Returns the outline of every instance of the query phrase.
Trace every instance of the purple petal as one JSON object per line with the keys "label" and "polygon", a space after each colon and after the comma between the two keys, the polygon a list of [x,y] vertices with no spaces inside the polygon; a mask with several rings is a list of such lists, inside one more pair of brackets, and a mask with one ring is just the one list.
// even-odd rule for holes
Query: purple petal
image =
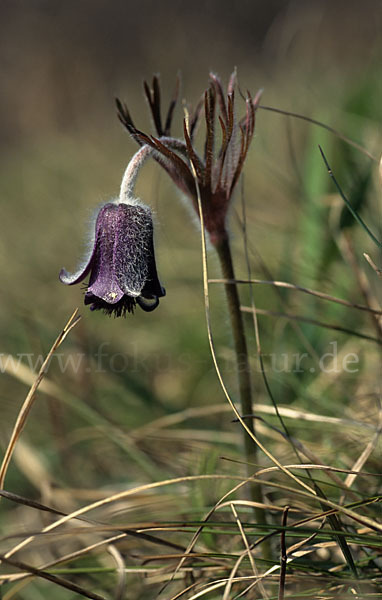
{"label": "purple petal", "polygon": [[70,273],[64,268],[60,270],[59,278],[61,282],[67,285],[72,285],[76,284],[80,282],[87,276],[90,271],[95,252],[95,246],[94,241],[92,245],[89,249],[87,254],[83,261],[74,273]]}
{"label": "purple petal", "polygon": [[74,273],[70,273],[64,268],[60,270],[59,278],[62,283],[69,285],[73,285],[82,281],[89,273],[91,269],[96,250],[96,242],[99,231],[100,224],[99,221],[100,216],[105,210],[108,204],[100,208],[95,225],[95,230],[92,235],[88,250],[80,265]]}
{"label": "purple petal", "polygon": [[151,212],[148,208],[138,205],[118,204],[118,223],[115,240],[114,259],[115,272],[117,277],[120,288],[128,295],[135,297],[141,296],[140,295],[149,275],[149,264],[152,241],[153,229]]}
{"label": "purple petal", "polygon": [[119,206],[108,202],[101,210],[97,218],[96,230],[95,251],[94,257],[92,263],[92,271],[88,289],[88,293],[92,294],[110,304],[115,304],[123,297],[124,293],[118,281],[117,273],[118,267],[115,257],[118,240],[118,232],[120,227],[119,218]]}
{"label": "purple petal", "polygon": [[153,223],[150,209],[137,203],[132,204],[120,203],[108,203],[102,207],[97,216],[93,246],[85,263],[73,276],[63,269],[60,274],[61,281],[68,284],[74,284],[84,279],[87,274],[91,272],[88,288],[85,298],[85,304],[91,304],[92,310],[101,309],[118,316],[132,311],[137,300],[143,300],[138,304],[146,311],[154,310],[159,302],[158,298],[165,295],[165,291],[160,284],[156,268],[153,241]]}
{"label": "purple petal", "polygon": [[161,285],[158,277],[155,258],[153,240],[153,236],[151,235],[147,250],[148,275],[146,282],[142,291],[142,296],[146,298],[157,297],[164,297],[166,293],[165,289]]}

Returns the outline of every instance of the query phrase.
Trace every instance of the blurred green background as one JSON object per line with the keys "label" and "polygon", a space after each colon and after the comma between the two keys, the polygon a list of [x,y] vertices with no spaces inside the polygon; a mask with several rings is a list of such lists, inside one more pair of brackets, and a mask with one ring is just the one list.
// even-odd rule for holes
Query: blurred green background
{"label": "blurred green background", "polygon": [[[382,5],[378,0],[305,2],[273,0],[205,1],[3,0],[0,4],[0,201],[1,205],[0,270],[0,331],[3,372],[7,354],[16,357],[14,373],[0,373],[0,445],[4,450],[31,377],[16,362],[31,367],[45,354],[75,307],[80,306],[82,320],[59,350],[61,359],[53,359],[46,377],[57,386],[53,392],[39,394],[22,438],[28,451],[16,453],[5,486],[18,494],[64,503],[59,491],[69,490],[67,507],[96,496],[97,491],[173,475],[233,469],[218,462],[219,453],[240,453],[239,434],[229,412],[216,411],[177,423],[165,433],[141,436],[138,429],[153,420],[185,409],[225,404],[209,354],[204,315],[199,232],[176,188],[157,164],[146,164],[138,182],[138,194],[156,213],[157,268],[168,295],[151,315],[138,310],[124,320],[107,318],[82,306],[83,290],[58,283],[60,268],[74,269],[86,246],[87,224],[99,203],[117,195],[125,165],[137,148],[117,119],[113,98],[126,100],[136,125],[146,133],[152,130],[141,82],[160,72],[164,105],[170,100],[178,70],[182,76],[181,97],[195,105],[207,84],[210,69],[226,81],[235,66],[242,91],[264,89],[262,104],[320,119],[362,145],[378,159],[381,145],[382,97]],[[359,271],[373,303],[379,294],[375,274],[361,257],[368,251],[377,263],[381,259],[362,229],[347,217],[316,147],[321,143],[346,193],[378,236],[381,232],[379,165],[334,136],[305,122],[258,110],[255,136],[244,169],[243,189],[252,277],[277,279],[311,287],[364,305]],[[264,354],[310,354],[303,372],[284,372],[269,368],[269,380],[278,403],[325,415],[373,422],[377,413],[378,346],[373,342],[303,323],[296,328],[283,318],[260,316],[260,330]],[[304,315],[376,337],[375,322],[366,314],[292,292],[259,285],[254,290],[258,308]],[[330,427],[295,421],[295,433],[328,459],[350,468],[349,445],[357,457],[368,434],[346,430],[346,436]],[[236,392],[233,354],[222,288],[211,285],[212,318],[219,360],[234,399]],[[314,359],[331,350],[334,341],[341,356],[355,352],[359,360],[357,372],[317,373]],[[247,278],[242,235],[236,216],[242,214],[240,185],[230,222],[238,277]],[[247,319],[257,398],[262,405],[270,403],[258,372],[253,329]],[[182,103],[175,115],[175,135],[182,136]],[[210,276],[219,277],[218,263],[210,252]],[[265,434],[277,453],[278,436],[266,430]],[[243,288],[242,303],[249,304],[249,291]],[[3,501],[0,511],[11,511],[12,506]],[[200,492],[214,496],[215,489]]]}
{"label": "blurred green background", "polygon": [[[145,165],[138,184],[139,196],[155,209],[158,271],[168,293],[157,311],[148,315],[139,310],[125,320],[106,318],[83,307],[81,286],[65,287],[57,281],[60,268],[74,269],[86,246],[87,224],[99,203],[117,195],[121,176],[136,147],[116,118],[114,96],[126,100],[138,127],[149,132],[151,127],[141,82],[160,72],[165,105],[171,96],[177,71],[182,71],[182,96],[195,105],[208,83],[208,72],[213,69],[225,82],[236,65],[242,90],[264,88],[262,104],[308,115],[326,122],[379,155],[381,106],[381,4],[377,2],[222,2],[55,2],[2,2],[0,26],[2,89],[0,99],[1,161],[0,165],[2,309],[0,315],[1,351],[18,357],[31,367],[45,354],[73,309],[79,305],[84,319],[60,350],[64,357],[73,356],[74,369],[52,361],[48,376],[79,400],[128,431],[148,419],[190,406],[223,402],[207,345],[202,293],[199,233],[172,183],[157,164]],[[348,194],[365,179],[362,214],[371,225],[378,226],[379,187],[375,163],[326,132],[303,122],[264,111],[258,113],[256,134],[246,163],[244,182],[252,276],[268,279],[261,265],[265,264],[274,278],[321,289],[350,300],[363,302],[352,270],[340,254],[331,236],[342,209],[316,147],[321,142]],[[256,287],[257,306],[277,310],[295,307],[297,313],[372,331],[368,317],[336,306],[282,290],[281,297],[270,287]],[[64,448],[74,415],[62,407],[46,406],[43,397],[35,407],[26,434],[42,451],[59,437]],[[306,350],[293,328],[282,319],[261,318],[263,352],[301,352]],[[222,289],[211,286],[212,314],[220,357],[235,394],[231,345]],[[1,437],[4,445],[26,389],[17,378],[1,374]],[[311,383],[318,376],[305,370],[303,374],[269,374],[282,403],[297,401],[301,380]],[[346,339],[334,333],[302,324],[303,333],[318,353],[331,351],[330,342],[339,339],[340,346]],[[247,277],[242,237],[233,211],[231,224],[238,276]],[[360,241],[358,257],[371,246],[364,232],[351,228]],[[181,135],[182,109],[177,107],[175,133]],[[258,376],[255,382],[262,401],[269,402]],[[218,265],[211,255],[210,276],[219,276]],[[329,401],[327,409],[340,415],[344,408]],[[359,340],[351,337],[349,352],[358,352]],[[241,213],[240,188],[234,210]],[[243,303],[249,299],[243,288]]]}

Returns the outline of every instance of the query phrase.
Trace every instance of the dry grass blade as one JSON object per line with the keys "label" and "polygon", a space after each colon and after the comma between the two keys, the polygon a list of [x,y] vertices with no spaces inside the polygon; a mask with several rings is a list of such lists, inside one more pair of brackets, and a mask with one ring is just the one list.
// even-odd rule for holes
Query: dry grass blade
{"label": "dry grass blade", "polygon": [[382,277],[382,269],[378,268],[374,262],[371,258],[367,253],[363,253],[364,258],[376,273],[379,277]]}
{"label": "dry grass blade", "polygon": [[[363,467],[367,461],[371,454],[375,448],[382,431],[382,410],[380,407],[379,416],[379,421],[377,430],[374,436],[369,442],[359,457],[355,462],[352,468],[353,473],[349,473],[344,482],[344,485],[350,488],[353,484],[358,475],[363,475],[363,473],[359,472]],[[340,505],[344,500],[344,493],[339,501]]]}
{"label": "dry grass blade", "polygon": [[[301,463],[297,465],[286,465],[289,469],[290,467],[309,470],[323,470],[329,478],[333,480],[337,488],[343,490],[348,495],[352,497],[354,501],[358,502],[359,496],[353,490],[346,488],[342,480],[336,475],[336,471],[342,472],[342,470],[328,466],[322,463],[315,454],[310,451],[299,441],[292,437],[292,441],[298,450],[308,458],[316,462],[311,464]],[[267,472],[277,471],[277,467],[269,467],[258,472],[254,475],[259,476]],[[223,456],[221,456],[220,459],[241,464],[245,464],[244,462]],[[354,474],[360,474],[368,476],[378,477],[378,474],[361,472],[354,472]],[[273,510],[281,510],[280,507],[276,508],[268,504],[267,507]],[[344,473],[349,473],[346,469]]]}
{"label": "dry grass blade", "polygon": [[78,316],[78,309],[76,309],[69,319],[67,323],[55,341],[43,363],[35,380],[20,410],[9,441],[2,463],[0,470],[0,488],[4,488],[4,482],[7,470],[15,447],[24,427],[29,413],[33,405],[36,395],[37,390],[45,375],[47,366],[48,366],[52,356],[62,343],[71,330],[79,321],[81,317]]}
{"label": "dry grass blade", "polygon": [[[268,266],[263,259],[257,247],[253,245],[246,235],[245,236],[245,247],[247,267],[248,276],[247,280],[251,279],[250,275],[251,269],[250,270],[249,252],[255,257],[260,269],[262,270],[267,280],[273,281],[275,279],[272,274]],[[319,357],[314,347],[297,322],[291,320],[291,326],[302,343],[308,354],[316,361],[317,365],[319,361]],[[286,304],[285,299],[281,291],[277,286],[275,288],[276,294],[283,307]],[[245,234],[245,228],[244,223],[236,211],[236,218],[240,227]],[[245,207],[244,192],[244,186],[242,186],[242,206]]]}
{"label": "dry grass blade", "polygon": [[[231,571],[228,579],[225,586],[223,598],[222,600],[228,600],[233,584],[235,581],[237,572],[243,560],[247,554],[247,551],[243,552],[242,553],[236,561]],[[252,584],[253,586],[257,584],[259,580],[259,578],[257,578],[255,583]]]}
{"label": "dry grass blade", "polygon": [[[184,556],[180,557],[180,560],[175,570],[172,575],[172,579],[174,579],[176,575],[182,567],[185,561],[190,555],[205,525],[217,509],[227,505],[225,501],[228,497],[237,491],[242,487],[247,484],[251,480],[247,479],[246,480],[238,484],[223,495],[223,497],[211,508],[203,519],[203,525],[199,526],[188,545]],[[265,507],[265,505],[259,505],[255,504],[258,506]],[[250,506],[254,506],[253,501]],[[231,573],[231,578],[235,575]],[[233,504],[230,501],[229,505]]]}
{"label": "dry grass blade", "polygon": [[[253,310],[252,316],[257,350],[260,369],[262,374],[264,384],[277,416],[284,432],[280,432],[283,436],[290,444],[298,460],[302,463],[298,450],[298,442],[296,443],[287,428],[280,413],[278,405],[273,394],[265,371],[261,346],[260,339],[259,325],[256,312],[255,298],[252,287],[251,285],[249,289],[250,292],[251,306]],[[242,194],[243,222],[244,250],[247,266],[248,279],[251,279],[251,269],[248,250],[248,240],[246,224],[246,216],[244,196]],[[317,495],[323,495],[316,483],[312,481],[311,473],[307,471],[308,477],[309,477]],[[249,92],[248,97],[250,98]]]}
{"label": "dry grass blade", "polygon": [[342,326],[332,323],[328,323],[307,317],[293,314],[267,310],[249,307],[250,306],[242,306],[241,309],[243,312],[260,314],[265,316],[280,317],[292,320],[295,320],[307,323],[321,327],[337,331],[367,340],[375,343],[382,346],[382,340],[378,338],[353,330],[341,327]]}
{"label": "dry grass blade", "polygon": [[[253,582],[239,594],[235,596],[235,600],[247,596],[248,594],[259,582],[260,581],[256,580]],[[280,565],[274,565],[268,569],[261,577],[261,579],[263,579],[267,578],[276,571],[280,569]],[[246,578],[242,577],[243,578],[237,578],[237,581],[244,581],[250,578]]]}
{"label": "dry grass blade", "polygon": [[198,585],[197,583],[193,583],[191,584],[179,592],[174,596],[171,597],[170,600],[177,600],[193,589]]}
{"label": "dry grass blade", "polygon": [[[190,555],[200,535],[203,530],[204,526],[215,512],[220,509],[233,504],[241,504],[249,506],[262,508],[280,510],[280,508],[272,505],[245,501],[232,501],[226,502],[227,498],[239,490],[250,482],[255,480],[256,472],[253,477],[247,479],[238,484],[225,493],[221,499],[211,508],[203,519],[203,525],[199,526],[197,530],[194,534],[188,546],[184,555],[180,557],[180,560],[175,570],[172,575],[172,580],[173,580],[183,565],[185,561]],[[231,573],[227,583],[233,581],[240,563],[245,556],[245,552],[238,561]],[[269,484],[275,487],[279,487],[293,491],[292,489],[285,486],[279,486],[273,483]],[[263,536],[257,543],[258,546],[264,539],[264,537],[270,537],[268,536]]]}
{"label": "dry grass blade", "polygon": [[[329,471],[341,473],[345,473],[356,476],[360,475],[365,476],[379,477],[379,474],[371,473],[361,472],[357,470],[350,470],[344,469],[318,464],[313,464],[299,463],[297,464],[291,464],[285,465],[286,468],[291,469],[316,470]],[[270,472],[277,471],[277,467],[268,467],[260,470],[256,472],[256,477]]]}
{"label": "dry grass blade", "polygon": [[[222,509],[226,507],[231,507],[231,505],[237,506],[248,507],[253,507],[254,502],[250,500],[242,500],[238,499],[236,500],[232,500],[220,503],[216,510]],[[261,507],[267,508],[268,510],[278,512],[282,512],[284,507],[268,502],[261,504]],[[301,511],[298,509],[290,508],[290,511],[298,513]]]}
{"label": "dry grass blade", "polygon": [[[259,575],[258,570],[255,563],[248,540],[235,507],[234,503],[230,502],[230,507],[232,511],[240,532],[245,548],[246,548],[245,553],[243,553],[243,556],[248,556],[254,576],[258,579]],[[259,588],[263,599],[267,599],[269,597],[261,581],[259,581]],[[228,600],[231,586],[227,584],[224,593],[222,600]]]}
{"label": "dry grass blade", "polygon": [[[377,532],[382,532],[382,524],[366,516],[358,514],[353,508],[360,508],[372,504],[382,502],[382,496],[375,496],[363,501],[359,501],[354,504],[349,504],[350,508],[346,506],[342,506],[337,503],[332,501],[327,498],[319,497],[320,504],[324,504],[332,508],[323,512],[317,513],[314,519],[334,513],[342,513],[346,515],[350,518],[372,529]],[[298,488],[294,488],[272,481],[267,481],[267,486],[280,490],[284,490],[292,494],[295,494],[317,501],[318,496]],[[222,500],[211,510],[209,514],[216,510],[216,506],[220,506],[220,503],[232,493],[240,488],[245,483],[243,482],[225,494]],[[262,482],[257,477],[259,473],[269,472],[270,469],[277,470],[274,466],[270,468],[263,469],[255,473],[251,479],[254,481]],[[301,468],[307,470],[307,466],[299,464],[292,467],[295,468]],[[310,517],[299,522],[300,523],[308,522],[311,518]],[[317,469],[322,469],[322,465],[312,465]],[[287,465],[282,468],[287,469]],[[287,470],[288,475],[291,472]]]}
{"label": "dry grass blade", "polygon": [[[39,569],[44,570],[54,567],[60,564],[68,562],[83,556],[103,546],[117,542],[127,537],[127,534],[120,534],[96,542],[78,550],[62,556],[61,557],[44,564],[39,567]],[[28,580],[34,576],[29,573],[18,573],[20,574],[4,575],[0,576],[0,581],[14,582],[18,581],[20,585],[26,586],[30,582]],[[14,596],[14,588],[4,596],[4,600],[11,600]]]}
{"label": "dry grass blade", "polygon": [[[297,555],[296,553],[300,550],[299,549],[310,542],[317,536],[318,532],[315,532],[307,538],[298,542],[295,544],[291,546],[286,550],[286,554],[289,556],[295,554],[294,558],[301,556],[302,553]],[[325,523],[326,519],[326,517],[324,517],[318,527],[318,531],[322,529]],[[295,523],[294,526],[297,526],[301,523]],[[328,542],[334,544],[336,543],[334,542]],[[309,551],[313,551],[316,549],[313,549]],[[304,550],[304,554],[306,553]],[[317,516],[316,519],[318,518]]]}
{"label": "dry grass blade", "polygon": [[[245,478],[234,475],[230,476],[222,475],[200,475],[196,476],[187,476],[164,480],[139,486],[135,488],[122,491],[107,497],[80,508],[64,516],[57,521],[45,527],[40,533],[46,533],[52,531],[58,527],[91,511],[98,508],[128,497],[145,491],[189,481],[206,480],[232,480],[237,479],[246,482]],[[23,548],[30,544],[35,539],[36,535],[31,535],[6,553],[6,558],[10,557]]]}
{"label": "dry grass blade", "polygon": [[[286,533],[284,528],[280,535],[280,576],[279,585],[278,600],[284,600],[287,559],[286,538]],[[287,518],[289,509],[288,505],[284,510],[282,520],[282,527],[285,528],[287,524]]]}
{"label": "dry grass blade", "polygon": [[203,274],[203,283],[206,321],[208,340],[214,365],[222,390],[234,413],[242,426],[255,443],[275,465],[300,486],[307,490],[316,497],[316,492],[306,484],[282,466],[280,462],[269,452],[256,436],[252,433],[247,425],[242,418],[233,401],[226,387],[217,359],[212,333],[210,314],[210,309],[208,283],[207,249],[202,206],[200,192],[195,170],[193,169],[194,180],[197,193],[199,213],[201,224],[202,258]]}
{"label": "dry grass blade", "polygon": [[[229,580],[227,579],[223,579],[215,581],[211,584],[206,584],[202,585],[202,590],[193,595],[188,598],[188,600],[195,600],[207,594],[220,588],[225,587]],[[253,581],[254,577],[252,576],[244,576],[242,577],[235,577],[232,581],[232,583],[242,583],[249,580]],[[258,580],[256,580],[253,585],[257,584]],[[239,597],[240,596],[235,596],[235,599]]]}
{"label": "dry grass blade", "polygon": [[[310,542],[317,536],[317,531],[307,538],[291,546],[287,550],[285,547],[285,553],[282,555],[285,556],[285,567],[295,559],[306,555],[316,551],[318,548],[327,547],[335,547],[335,542],[328,542],[317,544],[305,550],[299,551],[300,548]],[[281,565],[274,565],[261,577],[263,578],[269,576],[277,570],[281,570]],[[236,597],[238,598],[246,596],[251,589],[258,583],[254,582]],[[324,518],[318,529],[322,529],[325,522]],[[279,589],[280,585],[281,575],[280,574],[279,583]],[[297,523],[293,526],[296,526],[300,523]]]}
{"label": "dry grass blade", "polygon": [[7,558],[0,554],[0,560],[5,563],[20,569],[38,577],[48,580],[55,584],[65,588],[91,600],[107,600],[104,596],[88,591],[84,588],[72,583],[65,579],[22,562],[17,560]]}
{"label": "dry grass blade", "polygon": [[[258,572],[255,563],[254,559],[250,550],[250,546],[248,542],[247,537],[244,530],[241,522],[235,507],[234,503],[230,502],[230,507],[232,511],[242,538],[251,566],[253,572],[256,577],[258,576]],[[265,590],[262,590],[262,594],[267,597]]]}
{"label": "dry grass blade", "polygon": [[[375,308],[380,306],[370,282],[365,272],[361,267],[359,263],[354,243],[350,235],[344,230],[341,234],[336,236],[336,240],[337,246],[348,264],[351,268],[353,272],[360,291],[367,305],[371,308]],[[376,331],[378,337],[382,339],[382,321],[380,316],[370,311],[371,322]]]}
{"label": "dry grass blade", "polygon": [[114,560],[117,568],[118,581],[114,597],[114,600],[121,600],[125,597],[126,585],[127,577],[126,576],[125,565],[122,556],[118,550],[114,545],[108,545],[107,550]]}
{"label": "dry grass blade", "polygon": [[[347,495],[351,496],[354,500],[358,500],[358,496],[353,490],[345,488],[343,482],[340,477],[337,476],[334,468],[327,465],[313,452],[304,444],[299,440],[292,436],[291,439],[296,448],[301,452],[301,454],[311,461],[311,464],[320,465],[325,471],[327,475],[335,484],[338,488],[344,490]],[[279,433],[285,437],[284,433],[280,431]]]}
{"label": "dry grass blade", "polygon": [[350,302],[346,300],[332,296],[328,294],[319,291],[282,281],[271,281],[255,279],[241,280],[213,279],[209,279],[209,283],[221,283],[252,284],[271,285],[277,287],[290,289],[298,291],[321,298],[321,299],[340,304],[344,306],[368,312],[378,315],[382,315],[382,310],[374,309],[368,306]]}
{"label": "dry grass blade", "polygon": [[[140,439],[146,435],[151,434],[156,431],[176,425],[193,418],[231,412],[232,410],[230,406],[226,404],[218,404],[205,407],[188,408],[182,411],[159,418],[136,429],[132,433],[134,439]],[[324,423],[329,425],[354,428],[359,428],[374,431],[378,429],[372,424],[348,419],[344,419],[302,411],[288,407],[283,406],[279,406],[278,410],[282,417],[310,422]],[[262,404],[256,404],[256,413],[263,413],[269,415],[275,415],[275,411],[273,406]],[[308,458],[317,464],[321,464],[312,453]]]}
{"label": "dry grass blade", "polygon": [[[283,465],[288,468],[307,470],[324,470],[329,476],[332,471],[349,473],[350,471],[318,464],[303,464],[299,463],[294,465]],[[327,504],[338,507],[315,514],[314,516],[305,518],[295,523],[294,526],[298,526],[315,520],[333,513],[341,511],[341,507],[327,500]],[[308,497],[307,493],[300,490],[294,489],[279,483],[267,481],[267,485],[276,489],[284,490],[289,492]],[[212,512],[228,504],[222,501],[229,495],[240,488],[244,484],[239,484],[224,496],[212,510]],[[382,499],[377,496],[361,502],[357,499],[353,506],[364,506],[378,502]],[[277,471],[277,467],[270,467],[261,469],[254,473],[253,479],[267,473]],[[378,531],[382,531],[382,528],[374,521],[370,521],[368,526]],[[379,477],[379,474],[362,472],[362,473],[357,472],[358,475],[361,474],[365,476]],[[281,510],[283,508],[268,504],[265,506],[271,510]],[[234,460],[221,457],[226,460],[243,464],[243,461]],[[353,510],[351,515],[355,520],[360,519]],[[341,481],[341,488],[345,487]],[[234,501],[242,503],[247,501]]]}

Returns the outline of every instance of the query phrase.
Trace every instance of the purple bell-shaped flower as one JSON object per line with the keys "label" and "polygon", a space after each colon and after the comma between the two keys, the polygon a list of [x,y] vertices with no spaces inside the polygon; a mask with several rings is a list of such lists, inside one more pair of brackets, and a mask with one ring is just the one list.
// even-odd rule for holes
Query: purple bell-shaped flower
{"label": "purple bell-shaped flower", "polygon": [[165,290],[161,285],[158,278],[154,253],[152,216],[149,208],[136,201],[129,203],[118,201],[107,203],[101,207],[96,219],[94,237],[88,256],[77,272],[70,274],[63,268],[60,273],[60,280],[69,286],[83,281],[90,272],[90,278],[84,302],[90,305],[91,310],[104,310],[105,313],[119,317],[133,311],[136,304],[146,311],[152,311],[158,306],[160,297],[165,296]]}

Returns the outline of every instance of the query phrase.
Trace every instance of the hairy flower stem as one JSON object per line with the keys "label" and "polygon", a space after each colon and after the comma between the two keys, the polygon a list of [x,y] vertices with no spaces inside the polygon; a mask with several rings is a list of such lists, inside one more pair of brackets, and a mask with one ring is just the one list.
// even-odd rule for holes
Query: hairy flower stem
{"label": "hairy flower stem", "polygon": [[[241,411],[244,421],[251,432],[254,433],[254,419],[248,415],[253,415],[251,377],[247,346],[242,313],[240,309],[240,303],[237,285],[234,283],[226,283],[225,290],[235,349],[241,405]],[[235,280],[234,268],[228,234],[216,242],[215,247],[219,258],[222,274],[224,279]],[[244,447],[245,457],[248,462],[247,471],[249,477],[253,472],[253,465],[257,463],[257,458],[258,450],[255,443],[244,429],[243,431],[244,439]],[[250,483],[250,497],[253,502],[263,502],[261,486],[257,483]],[[257,507],[253,509],[257,523],[266,523],[266,513],[264,509]]]}

